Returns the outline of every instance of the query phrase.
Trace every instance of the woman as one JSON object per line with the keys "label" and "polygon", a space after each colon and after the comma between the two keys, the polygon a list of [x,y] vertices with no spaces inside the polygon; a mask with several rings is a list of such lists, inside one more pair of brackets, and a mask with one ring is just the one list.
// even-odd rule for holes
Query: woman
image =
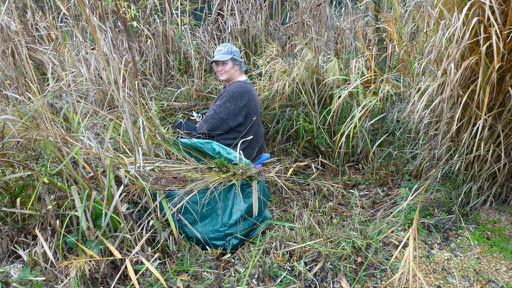
{"label": "woman", "polygon": [[187,121],[176,122],[175,127],[190,136],[212,140],[241,153],[248,160],[255,161],[264,152],[264,132],[260,114],[260,102],[252,84],[245,74],[245,64],[240,54],[240,50],[231,44],[223,43],[217,47],[210,62],[219,79],[224,82],[222,90],[210,106],[208,113],[200,120],[197,126]]}

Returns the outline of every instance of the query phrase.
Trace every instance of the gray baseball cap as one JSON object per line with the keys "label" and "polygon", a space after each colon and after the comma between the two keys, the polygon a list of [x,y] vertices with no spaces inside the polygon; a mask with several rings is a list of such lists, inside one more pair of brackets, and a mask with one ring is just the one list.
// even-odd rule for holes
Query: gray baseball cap
{"label": "gray baseball cap", "polygon": [[240,50],[231,44],[229,43],[221,43],[216,49],[214,53],[214,58],[210,60],[210,64],[216,61],[226,61],[233,58],[237,60],[242,61],[241,57]]}

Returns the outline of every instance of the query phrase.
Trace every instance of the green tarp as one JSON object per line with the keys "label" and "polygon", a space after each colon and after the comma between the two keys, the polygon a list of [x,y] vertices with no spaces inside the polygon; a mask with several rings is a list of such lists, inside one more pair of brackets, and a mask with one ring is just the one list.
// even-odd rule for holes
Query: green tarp
{"label": "green tarp", "polygon": [[179,139],[179,143],[183,146],[185,152],[189,152],[187,154],[202,163],[204,157],[212,159],[225,159],[228,163],[233,164],[242,164],[250,166],[253,166],[252,162],[239,155],[233,150],[219,143],[215,142],[211,140],[195,139]]}
{"label": "green tarp", "polygon": [[[177,205],[185,201],[172,216],[179,231],[198,245],[204,248],[220,249],[229,251],[238,248],[248,240],[256,236],[258,232],[264,228],[271,216],[267,208],[267,204],[270,198],[270,193],[263,179],[258,179],[257,184],[257,212],[253,206],[253,183],[248,181],[239,181],[211,187],[194,192],[171,191],[164,192],[164,197],[169,205],[170,210]],[[200,161],[198,154],[205,153],[211,158],[222,158],[232,164],[242,163],[246,165],[252,166],[251,162],[242,157],[238,157],[236,152],[214,141],[197,139],[179,139],[188,155]],[[160,203],[160,211],[164,212],[162,203]]]}

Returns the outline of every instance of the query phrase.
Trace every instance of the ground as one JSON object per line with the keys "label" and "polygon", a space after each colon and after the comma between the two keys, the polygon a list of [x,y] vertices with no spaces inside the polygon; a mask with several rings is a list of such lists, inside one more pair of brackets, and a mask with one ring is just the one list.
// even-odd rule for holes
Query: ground
{"label": "ground", "polygon": [[[390,213],[411,193],[413,185],[408,182],[404,184],[391,184],[386,181],[380,184],[353,175],[336,182],[318,179],[313,186],[291,181],[283,176],[278,177],[284,182],[278,187],[274,181],[269,181],[271,190],[275,192],[269,209],[274,218],[262,234],[239,250],[230,254],[202,251],[194,245],[185,241],[181,246],[172,248],[159,258],[158,268],[169,285],[180,287],[338,287],[382,287],[396,272],[402,258],[403,249],[392,263],[391,259],[412,223],[417,205],[413,203],[394,215]],[[446,206],[432,206],[432,202],[425,201],[421,206],[418,230],[419,250],[419,270],[427,287],[512,287],[512,225],[512,206],[485,207],[462,215],[450,215]],[[18,257],[18,261],[0,261],[0,287],[37,287],[52,280],[37,272],[39,267],[28,268]],[[145,271],[140,276],[141,287],[163,287],[151,272]],[[108,279],[102,278],[95,279],[92,273],[88,278],[92,287],[108,285]],[[135,265],[136,273],[140,272],[141,265]],[[127,276],[122,283],[131,283]]]}
{"label": "ground", "polygon": [[471,222],[458,228],[452,227],[430,234],[426,239],[422,241],[420,266],[423,276],[429,287],[512,287],[512,261],[511,257],[512,245],[512,226],[512,212],[511,207],[486,207],[476,212]]}

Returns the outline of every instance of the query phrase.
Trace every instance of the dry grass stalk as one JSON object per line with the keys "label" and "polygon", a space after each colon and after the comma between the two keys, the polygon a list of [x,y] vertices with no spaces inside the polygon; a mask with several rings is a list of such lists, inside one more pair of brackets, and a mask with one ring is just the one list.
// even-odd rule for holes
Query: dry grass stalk
{"label": "dry grass stalk", "polygon": [[[422,185],[417,185],[415,188],[416,191],[412,191],[411,196],[396,209],[396,211],[402,210],[408,205],[412,205],[411,202],[414,199],[418,199],[417,206],[412,225],[408,230],[399,246],[396,250],[393,256],[389,262],[389,266],[397,259],[401,257],[400,265],[397,272],[383,285],[386,286],[391,285],[394,287],[428,287],[418,268],[419,264],[419,247],[420,243],[418,235],[419,212],[421,203],[427,189],[433,179],[429,179]],[[403,255],[399,255],[403,250]]]}

